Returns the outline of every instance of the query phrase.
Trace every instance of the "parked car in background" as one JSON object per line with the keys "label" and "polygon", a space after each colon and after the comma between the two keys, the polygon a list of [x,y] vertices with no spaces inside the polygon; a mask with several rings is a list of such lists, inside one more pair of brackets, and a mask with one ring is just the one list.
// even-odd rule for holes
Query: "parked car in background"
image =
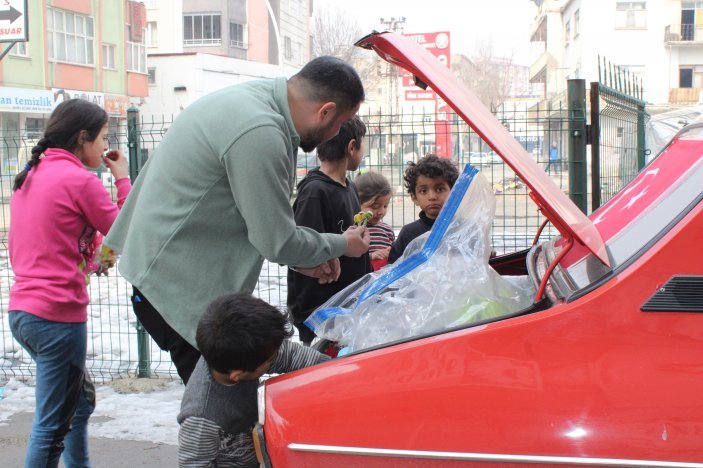
{"label": "parked car in background", "polygon": [[703,251],[700,247],[703,225],[703,123],[688,125],[623,189],[589,216],[584,215],[480,101],[436,58],[409,38],[393,33],[373,33],[356,43],[414,74],[417,82],[428,84],[465,120],[524,182],[543,215],[561,233],[558,237],[534,244],[531,248],[490,259],[490,264],[500,275],[528,275],[537,290],[532,305],[518,312],[358,351],[316,366],[267,380],[259,389],[259,423],[253,432],[263,466],[286,467],[308,466],[419,467],[472,466],[483,467],[584,466],[703,468],[703,365]]}
{"label": "parked car in background", "polygon": [[480,151],[482,152],[472,151],[465,151],[462,155],[461,164],[470,164],[477,167],[480,166],[489,166],[494,164],[498,164],[502,163],[502,159],[496,153],[492,151],[488,152]]}

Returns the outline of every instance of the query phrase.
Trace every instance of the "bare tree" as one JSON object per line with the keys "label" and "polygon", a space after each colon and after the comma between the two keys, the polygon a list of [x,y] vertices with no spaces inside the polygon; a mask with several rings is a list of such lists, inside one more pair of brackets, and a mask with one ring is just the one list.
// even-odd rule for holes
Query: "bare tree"
{"label": "bare tree", "polygon": [[356,54],[355,48],[353,44],[362,36],[361,28],[356,20],[350,17],[349,13],[335,6],[317,3],[314,14],[313,33],[313,56],[332,55],[349,62]]}
{"label": "bare tree", "polygon": [[469,86],[484,104],[488,106],[495,106],[505,101],[509,95],[512,77],[512,58],[498,58],[494,56],[493,49],[493,44],[489,41],[480,41],[477,46],[475,53],[471,61],[472,65],[471,70],[463,70],[460,76]]}

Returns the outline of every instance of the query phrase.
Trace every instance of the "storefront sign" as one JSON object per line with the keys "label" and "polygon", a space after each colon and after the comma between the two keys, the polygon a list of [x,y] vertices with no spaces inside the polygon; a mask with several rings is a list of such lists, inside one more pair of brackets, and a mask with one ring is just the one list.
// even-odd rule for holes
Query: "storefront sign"
{"label": "storefront sign", "polygon": [[31,113],[50,113],[53,108],[53,95],[51,91],[25,88],[20,88],[0,87],[0,112]]}
{"label": "storefront sign", "polygon": [[115,95],[105,94],[105,109],[110,115],[114,116],[118,115],[122,117],[126,117],[127,113],[126,112],[130,106],[130,102],[129,97],[122,95]]}
{"label": "storefront sign", "polygon": [[53,98],[53,109],[65,100],[76,98],[79,99],[83,99],[93,103],[101,107],[104,107],[104,94],[86,91],[76,90],[71,90],[59,88],[52,88]]}

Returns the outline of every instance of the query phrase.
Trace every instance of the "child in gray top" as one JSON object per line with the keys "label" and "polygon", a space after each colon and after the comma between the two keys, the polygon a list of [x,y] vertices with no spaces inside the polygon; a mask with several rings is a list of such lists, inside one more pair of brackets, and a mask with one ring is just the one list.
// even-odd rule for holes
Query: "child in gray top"
{"label": "child in gray top", "polygon": [[249,294],[239,293],[219,297],[208,306],[197,327],[196,342],[202,354],[185,389],[178,421],[180,425],[178,455],[180,467],[258,467],[251,432],[257,418],[257,391],[259,377],[265,373],[281,373],[296,370],[325,361],[328,357],[314,350],[286,340],[292,333],[292,328],[286,317],[278,309]]}

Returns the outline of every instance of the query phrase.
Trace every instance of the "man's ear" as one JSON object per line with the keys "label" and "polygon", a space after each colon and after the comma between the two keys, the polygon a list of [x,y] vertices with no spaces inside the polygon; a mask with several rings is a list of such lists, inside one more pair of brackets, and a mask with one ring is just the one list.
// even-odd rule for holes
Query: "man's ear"
{"label": "man's ear", "polygon": [[335,102],[326,102],[319,108],[318,115],[321,122],[327,122],[334,118],[336,114],[337,106]]}

